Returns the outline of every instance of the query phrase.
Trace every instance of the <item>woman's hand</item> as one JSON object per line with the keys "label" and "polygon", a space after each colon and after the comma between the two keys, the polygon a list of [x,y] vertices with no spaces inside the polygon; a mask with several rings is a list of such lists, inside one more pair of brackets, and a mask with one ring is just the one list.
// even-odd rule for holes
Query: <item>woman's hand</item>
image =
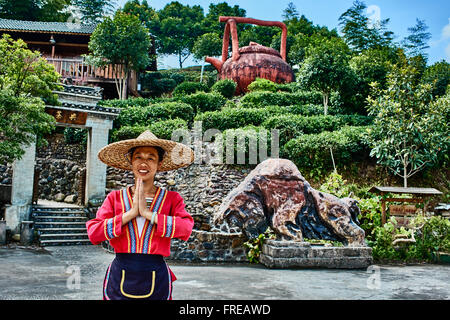
{"label": "woman's hand", "polygon": [[123,225],[127,223],[139,215],[139,201],[138,203],[139,195],[139,190],[142,189],[140,184],[136,182],[135,189],[135,190],[133,198],[133,204],[131,209],[122,215],[122,223]]}

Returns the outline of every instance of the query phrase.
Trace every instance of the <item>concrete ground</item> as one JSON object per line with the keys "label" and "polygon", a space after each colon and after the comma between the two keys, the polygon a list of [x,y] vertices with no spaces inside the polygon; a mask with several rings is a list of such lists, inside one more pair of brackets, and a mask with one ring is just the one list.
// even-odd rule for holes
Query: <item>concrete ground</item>
{"label": "concrete ground", "polygon": [[[239,264],[194,265],[169,262],[168,263],[178,279],[174,284],[173,299],[210,300],[297,299],[319,300],[328,299],[341,299],[346,300],[363,299],[450,299],[450,266],[446,265],[425,264],[404,266],[378,265],[372,266],[367,270],[339,270],[317,269],[273,270],[259,265]],[[0,299],[5,300],[13,299],[30,300],[38,299],[87,300],[97,300],[102,298],[102,282],[107,267],[114,257],[98,246],[77,246],[45,247],[45,249],[17,247],[0,247]]]}

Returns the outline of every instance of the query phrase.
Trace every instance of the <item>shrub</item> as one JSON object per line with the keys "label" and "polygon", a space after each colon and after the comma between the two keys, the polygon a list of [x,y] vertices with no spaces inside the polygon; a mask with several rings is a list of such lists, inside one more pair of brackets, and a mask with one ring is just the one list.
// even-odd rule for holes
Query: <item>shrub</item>
{"label": "shrub", "polygon": [[259,91],[276,92],[277,90],[277,84],[274,82],[267,79],[261,78],[256,78],[253,82],[248,85],[248,89],[250,92]]}
{"label": "shrub", "polygon": [[196,93],[181,97],[181,101],[188,104],[192,106],[194,110],[194,113],[220,110],[225,103],[227,99],[220,94],[216,92],[207,93],[203,92],[198,92]]}
{"label": "shrub", "polygon": [[220,111],[216,111],[200,113],[195,116],[194,121],[202,121],[202,125],[203,131],[214,128],[222,131],[228,129],[244,127],[248,125],[253,125],[257,126],[261,125],[264,120],[270,116],[276,114],[281,114],[285,112],[285,109],[275,106],[271,106],[264,108],[224,108]]}
{"label": "shrub", "polygon": [[294,93],[284,92],[255,91],[248,93],[242,97],[241,101],[242,107],[262,107],[270,105],[287,106],[291,105],[322,104],[322,96],[320,92],[310,91],[299,91]]}
{"label": "shrub", "polygon": [[[270,156],[277,157],[279,155],[272,155],[272,145],[271,132],[265,128],[249,125],[244,127],[235,129],[228,129],[224,131],[222,135],[223,149],[223,159],[224,163],[235,164],[256,164],[265,160]],[[230,150],[231,145],[229,145],[232,141],[232,153]],[[278,143],[274,147],[279,149]]]}
{"label": "shrub", "polygon": [[87,139],[88,131],[85,129],[68,127],[64,129],[64,139],[66,144],[79,144],[86,145],[87,143]]}
{"label": "shrub", "polygon": [[100,100],[98,103],[99,106],[114,108],[124,109],[130,107],[145,107],[149,105],[153,102],[153,100],[148,98],[144,98],[138,97],[140,98],[132,98],[123,100],[119,99],[104,100]]}
{"label": "shrub", "polygon": [[212,93],[213,92],[217,92],[219,93],[226,98],[232,98],[234,95],[237,85],[233,80],[229,79],[218,80],[211,88]]}
{"label": "shrub", "polygon": [[339,130],[331,132],[325,131],[318,134],[305,134],[298,137],[287,142],[282,149],[281,154],[291,160],[300,168],[307,168],[310,170],[320,171],[332,167],[332,160],[330,154],[330,148],[332,148],[334,160],[336,164],[344,164],[353,161],[359,161],[366,157],[369,151],[365,141],[365,132],[368,127],[354,127],[346,126]]}
{"label": "shrub", "polygon": [[116,128],[123,126],[147,125],[152,122],[156,122],[161,120],[165,120],[179,118],[189,122],[192,121],[194,114],[193,108],[188,104],[180,102],[164,102],[154,104],[144,107],[131,107],[123,109],[114,122],[115,129]]}
{"label": "shrub", "polygon": [[159,138],[166,139],[170,140],[172,136],[172,132],[177,129],[188,129],[187,122],[181,118],[172,119],[159,121],[151,124],[147,126],[142,125],[130,126],[123,126],[119,129],[113,130],[112,135],[112,142],[128,139],[133,139],[137,137],[146,130],[149,130],[153,133]]}
{"label": "shrub", "polygon": [[194,82],[186,81],[182,83],[178,85],[177,85],[173,92],[172,91],[173,96],[180,96],[187,95],[195,93],[199,91],[202,91],[207,92],[209,89],[207,85],[203,83],[198,82]]}

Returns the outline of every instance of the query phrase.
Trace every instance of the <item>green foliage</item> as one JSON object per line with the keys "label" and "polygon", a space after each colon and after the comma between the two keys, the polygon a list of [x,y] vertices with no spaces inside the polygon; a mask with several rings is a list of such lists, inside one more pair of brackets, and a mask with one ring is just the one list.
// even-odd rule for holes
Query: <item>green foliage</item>
{"label": "green foliage", "polygon": [[217,33],[205,33],[198,38],[195,42],[192,51],[194,56],[197,60],[201,60],[208,56],[217,56],[221,55],[222,51],[222,40]]}
{"label": "green foliage", "polygon": [[75,5],[81,14],[81,18],[84,23],[97,23],[101,22],[104,17],[114,12],[114,0],[73,0],[71,4]]}
{"label": "green foliage", "polygon": [[423,83],[427,83],[433,85],[432,93],[434,98],[442,96],[446,93],[447,86],[450,84],[450,64],[444,60],[437,62],[430,66],[426,68],[421,80]]}
{"label": "green foliage", "polygon": [[284,92],[276,92],[258,91],[248,93],[241,98],[240,102],[243,107],[261,107],[274,105],[281,106],[299,105],[314,104],[322,104],[322,97],[320,92],[314,91],[299,91],[294,93]]}
{"label": "green foliage", "polygon": [[325,131],[318,134],[305,134],[286,143],[281,150],[281,155],[293,161],[300,169],[305,168],[305,169],[319,173],[332,167],[332,160],[330,154],[330,148],[332,148],[334,159],[336,165],[359,161],[367,157],[368,149],[365,143],[365,132],[368,127],[352,127],[346,126],[339,130],[331,132]]}
{"label": "green foliage", "polygon": [[181,97],[181,101],[188,104],[192,106],[196,115],[199,112],[213,111],[220,110],[225,103],[227,99],[220,94],[215,92],[207,93],[201,91],[192,94]]}
{"label": "green foliage", "polygon": [[416,56],[421,55],[426,57],[424,50],[429,48],[429,45],[427,43],[431,38],[431,33],[426,31],[429,29],[424,20],[416,18],[416,25],[408,28],[409,35],[402,41],[403,46],[406,50],[407,53],[411,56]]}
{"label": "green foliage", "polygon": [[101,106],[113,108],[117,108],[122,109],[130,107],[146,107],[150,105],[153,101],[152,99],[143,98],[139,97],[140,98],[130,98],[125,100],[117,99],[105,100],[101,100],[97,103]]}
{"label": "green foliage", "polygon": [[244,247],[248,249],[247,253],[247,257],[250,263],[259,263],[259,258],[260,254],[262,251],[262,246],[264,242],[266,239],[270,239],[274,240],[276,237],[273,231],[272,231],[269,226],[264,233],[259,235],[256,239],[252,239],[244,243]]}
{"label": "green foliage", "polygon": [[248,87],[249,92],[260,91],[276,92],[277,90],[277,84],[274,82],[267,79],[260,78],[256,78]]}
{"label": "green foliage", "polygon": [[183,68],[183,63],[191,54],[196,39],[203,34],[203,28],[200,26],[204,17],[203,9],[198,5],[191,6],[182,4],[177,1],[173,1],[157,12],[157,18],[150,32],[156,36],[157,53],[170,55],[171,54],[177,55],[180,67]]}
{"label": "green foliage", "polygon": [[85,146],[87,145],[87,143],[88,131],[85,129],[68,127],[64,129],[64,139],[66,144],[81,144]]}
{"label": "green foliage", "polygon": [[178,97],[195,93],[199,91],[203,91],[205,92],[209,91],[209,89],[207,85],[203,83],[197,82],[186,81],[181,83],[175,88],[173,92],[172,91],[173,96],[178,96]]}
{"label": "green foliage", "polygon": [[211,88],[212,93],[213,92],[217,92],[219,93],[226,98],[231,99],[234,95],[237,86],[236,82],[230,79],[223,79],[214,83],[214,84]]}
{"label": "green foliage", "polygon": [[[176,73],[163,75],[161,72],[147,72],[140,75],[141,91],[147,95],[151,95],[153,97],[158,97],[163,94],[171,93],[178,84],[177,80],[179,81],[179,77],[177,78]],[[180,82],[184,81],[184,76],[181,76],[182,78]]]}
{"label": "green foliage", "polygon": [[417,69],[411,65],[404,56],[399,64],[394,66],[392,72],[388,75],[387,88],[380,91],[375,84],[374,89],[374,97],[369,97],[369,114],[374,116],[374,126],[368,133],[368,140],[372,148],[371,155],[376,157],[379,163],[388,167],[395,174],[403,178],[405,188],[407,184],[407,179],[428,165],[437,162],[440,153],[449,150],[450,138],[450,133],[448,125],[448,106],[449,96],[445,96],[431,103],[431,86],[418,83],[417,78]]}
{"label": "green foliage", "polygon": [[9,35],[4,34],[0,40],[0,161],[9,163],[21,158],[24,153],[24,146],[37,141],[38,146],[46,143],[44,136],[53,130],[55,123],[55,119],[45,112],[45,103],[52,104],[58,104],[56,97],[52,90],[58,89],[57,82],[60,76],[55,70],[53,66],[47,63],[45,59],[41,58],[40,53],[28,50],[25,43],[21,40],[14,41]]}
{"label": "green foliage", "polygon": [[145,107],[133,106],[123,109],[114,122],[114,127],[119,128],[122,126],[137,126],[135,125],[147,126],[158,121],[179,118],[191,123],[194,113],[193,108],[188,104],[180,102],[162,102],[149,105]]}
{"label": "green foliage", "polygon": [[[275,157],[272,153],[272,139],[271,132],[265,128],[251,125],[234,129],[228,129],[224,131],[222,135],[223,151],[223,163],[250,164],[256,164],[265,160],[270,156]],[[232,147],[233,153],[229,152]],[[278,144],[274,146],[278,148]]]}
{"label": "green foliage", "polygon": [[386,29],[389,22],[389,19],[378,20],[376,25],[372,23],[367,15],[367,6],[363,1],[356,0],[351,7],[340,16],[339,23],[343,37],[349,46],[354,50],[358,52],[372,48],[387,47],[391,45],[394,37],[394,33]]}
{"label": "green foliage", "polygon": [[[368,240],[368,243],[373,249],[372,253],[375,260],[395,260],[432,261],[434,255],[438,252],[450,252],[450,221],[439,216],[434,216],[428,217],[418,216],[412,220],[412,229],[405,229],[404,227],[398,228],[395,219],[391,217],[390,221],[383,225],[375,227],[373,233],[374,235],[373,240]],[[403,245],[394,245],[394,240],[400,235],[412,239],[413,235],[416,242]]]}
{"label": "green foliage", "polygon": [[131,70],[139,71],[145,68],[150,62],[149,52],[150,46],[150,38],[148,30],[136,16],[119,11],[116,12],[113,18],[105,17],[102,23],[98,24],[91,36],[89,44],[89,51],[92,53],[86,57],[88,63],[98,67],[103,67],[107,65],[113,65],[113,70],[116,87],[119,98],[124,99],[126,95],[126,81]]}
{"label": "green foliage", "polygon": [[0,18],[31,21],[35,21],[66,22],[71,14],[67,10],[71,3],[71,1],[69,0],[0,0]]}
{"label": "green foliage", "polygon": [[280,144],[283,145],[292,139],[298,137],[303,134],[317,134],[326,131],[334,131],[339,129],[346,125],[355,126],[364,126],[369,124],[370,120],[367,119],[368,117],[357,115],[339,115],[335,116],[327,115],[328,116],[320,115],[308,116],[287,114],[285,115],[273,116],[264,121],[262,125],[263,126],[268,129],[276,129],[280,130]]}
{"label": "green foliage", "polygon": [[177,118],[175,119],[171,119],[158,121],[146,126],[145,125],[123,126],[118,129],[113,130],[112,135],[112,141],[114,142],[123,140],[128,139],[133,139],[137,137],[146,130],[149,130],[153,133],[158,137],[164,139],[171,139],[173,131],[179,129],[186,129],[188,128],[186,120],[181,119]]}
{"label": "green foliage", "polygon": [[286,110],[277,106],[269,106],[271,107],[259,108],[224,108],[220,111],[216,111],[200,113],[195,116],[194,121],[202,121],[202,126],[203,130],[212,129],[217,129],[221,131],[228,129],[234,129],[251,125],[257,126],[261,125],[264,120],[271,115],[276,114],[282,114]]}
{"label": "green foliage", "polygon": [[298,80],[301,85],[309,89],[320,91],[323,97],[324,113],[326,116],[328,109],[328,102],[330,94],[334,91],[339,91],[343,86],[353,82],[355,76],[349,66],[350,51],[346,44],[341,39],[337,38],[325,39],[327,38],[318,38],[307,47],[304,60],[298,74]]}

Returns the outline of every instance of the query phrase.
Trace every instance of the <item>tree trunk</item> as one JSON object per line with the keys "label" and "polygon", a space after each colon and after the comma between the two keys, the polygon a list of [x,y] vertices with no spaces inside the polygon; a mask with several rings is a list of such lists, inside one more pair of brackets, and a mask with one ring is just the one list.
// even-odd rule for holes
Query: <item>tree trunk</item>
{"label": "tree trunk", "polygon": [[201,71],[200,82],[203,82],[203,77],[204,69],[205,59],[203,59],[202,62]]}
{"label": "tree trunk", "polygon": [[407,188],[407,164],[404,164],[403,173],[404,183],[404,187]]}
{"label": "tree trunk", "polygon": [[324,115],[327,115],[328,111],[328,105],[329,93],[322,93],[323,95],[323,99],[324,111]]}
{"label": "tree trunk", "polygon": [[180,69],[184,68],[182,67],[183,61],[182,62],[181,52],[179,55],[179,63]]}

